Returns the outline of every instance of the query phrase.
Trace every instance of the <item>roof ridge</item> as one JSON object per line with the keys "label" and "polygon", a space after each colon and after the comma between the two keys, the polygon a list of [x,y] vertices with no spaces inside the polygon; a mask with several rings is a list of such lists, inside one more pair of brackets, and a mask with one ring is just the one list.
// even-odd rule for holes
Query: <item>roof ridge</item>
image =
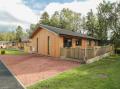
{"label": "roof ridge", "polygon": [[41,25],[47,26],[58,29],[67,31],[80,34],[80,35],[84,35],[83,34],[73,31],[69,30],[56,27],[48,25],[40,24]]}

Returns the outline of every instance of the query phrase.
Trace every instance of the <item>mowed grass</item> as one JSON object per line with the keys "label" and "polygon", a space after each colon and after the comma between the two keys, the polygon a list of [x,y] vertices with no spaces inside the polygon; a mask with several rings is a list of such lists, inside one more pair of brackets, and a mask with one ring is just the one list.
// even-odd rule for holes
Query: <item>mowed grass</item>
{"label": "mowed grass", "polygon": [[5,54],[3,55],[21,55],[26,53],[24,52],[19,50],[11,49],[0,49],[0,53],[1,55],[1,51],[5,50]]}
{"label": "mowed grass", "polygon": [[27,87],[27,89],[120,89],[120,55],[115,55],[113,56],[112,56],[105,58],[104,59],[97,62],[92,63],[90,64],[80,65],[79,67],[68,71],[60,74],[56,76],[53,78],[51,78],[47,80],[45,80],[34,85]]}

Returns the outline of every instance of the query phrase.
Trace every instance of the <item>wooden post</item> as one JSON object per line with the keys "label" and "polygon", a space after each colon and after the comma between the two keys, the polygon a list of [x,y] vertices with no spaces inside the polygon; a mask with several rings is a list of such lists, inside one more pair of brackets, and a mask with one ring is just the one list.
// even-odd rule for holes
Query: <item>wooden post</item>
{"label": "wooden post", "polygon": [[96,50],[95,46],[93,47],[94,57],[96,56]]}
{"label": "wooden post", "polygon": [[86,64],[86,57],[87,53],[86,48],[86,44],[87,38],[86,40],[85,34],[83,34],[84,36],[84,61]]}
{"label": "wooden post", "polygon": [[86,59],[87,51],[85,46],[84,51],[84,62],[86,62]]}

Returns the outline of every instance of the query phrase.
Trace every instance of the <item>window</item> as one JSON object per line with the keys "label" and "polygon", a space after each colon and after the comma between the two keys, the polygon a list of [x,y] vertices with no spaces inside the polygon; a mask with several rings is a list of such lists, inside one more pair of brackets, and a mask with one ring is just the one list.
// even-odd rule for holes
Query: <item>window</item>
{"label": "window", "polygon": [[91,46],[91,40],[88,40],[87,42],[88,44],[86,45]]}
{"label": "window", "polygon": [[81,39],[77,39],[76,42],[76,46],[80,46],[82,42],[81,43],[82,40]]}
{"label": "window", "polygon": [[99,45],[98,44],[96,40],[95,42],[95,46]]}
{"label": "window", "polygon": [[68,38],[64,38],[64,47],[72,47],[72,39]]}
{"label": "window", "polygon": [[15,46],[17,44],[14,42],[12,42],[12,46]]}

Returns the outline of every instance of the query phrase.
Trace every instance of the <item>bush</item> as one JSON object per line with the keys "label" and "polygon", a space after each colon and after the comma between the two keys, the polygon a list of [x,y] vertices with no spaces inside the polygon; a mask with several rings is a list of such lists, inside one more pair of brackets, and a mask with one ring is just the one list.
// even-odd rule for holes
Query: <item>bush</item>
{"label": "bush", "polygon": [[2,50],[1,53],[2,55],[5,54],[5,50]]}

